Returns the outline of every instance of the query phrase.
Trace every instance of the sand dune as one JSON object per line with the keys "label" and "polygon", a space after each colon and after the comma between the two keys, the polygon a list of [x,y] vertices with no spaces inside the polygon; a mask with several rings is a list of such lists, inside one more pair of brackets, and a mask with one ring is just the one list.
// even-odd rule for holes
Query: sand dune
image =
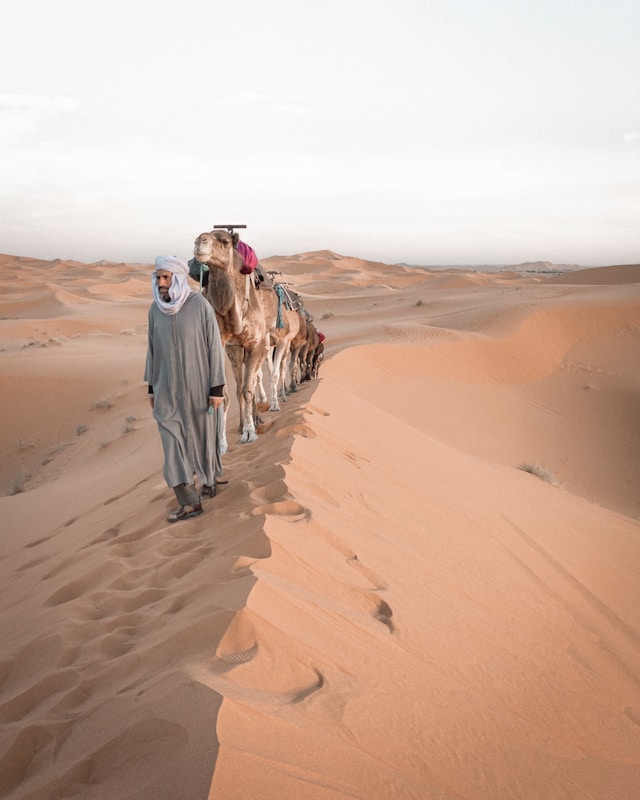
{"label": "sand dune", "polygon": [[231,414],[224,484],[201,518],[171,526],[164,519],[175,503],[162,478],[160,442],[142,383],[151,267],[135,264],[83,264],[0,255],[5,291],[0,301],[2,562],[0,680],[0,795],[19,800],[73,797],[118,800],[265,799],[467,800],[631,800],[640,787],[640,266],[620,266],[551,275],[427,270],[380,264],[324,251],[263,260],[294,285],[327,338],[327,357],[318,377],[267,419],[256,444],[236,444],[237,413]]}

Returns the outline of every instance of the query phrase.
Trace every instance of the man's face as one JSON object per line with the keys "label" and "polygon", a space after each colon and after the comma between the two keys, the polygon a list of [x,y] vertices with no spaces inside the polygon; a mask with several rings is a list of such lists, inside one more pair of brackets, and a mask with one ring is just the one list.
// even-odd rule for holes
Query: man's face
{"label": "man's face", "polygon": [[160,269],[156,271],[156,285],[157,285],[159,294],[163,301],[170,302],[169,289],[171,285],[173,274],[166,270]]}

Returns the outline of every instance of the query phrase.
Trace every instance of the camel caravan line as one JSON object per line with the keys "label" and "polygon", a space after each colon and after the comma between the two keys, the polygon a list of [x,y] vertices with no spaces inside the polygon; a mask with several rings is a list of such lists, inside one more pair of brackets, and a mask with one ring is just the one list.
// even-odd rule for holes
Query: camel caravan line
{"label": "camel caravan line", "polygon": [[[268,403],[269,411],[280,411],[279,400],[286,400],[287,393],[297,391],[301,382],[317,377],[324,350],[324,336],[315,329],[312,315],[305,309],[299,296],[284,283],[275,280],[276,273],[264,273],[252,248],[242,241],[235,230],[246,225],[215,225],[212,231],[202,233],[194,240],[194,258],[189,261],[190,276],[200,283],[202,292],[215,310],[222,341],[231,364],[235,380],[240,411],[240,444],[257,440],[256,426],[262,423],[257,403]],[[268,397],[263,385],[262,367],[267,363],[269,378]],[[223,431],[226,431],[226,413],[229,395],[225,395]],[[226,439],[223,434],[222,447],[226,449]]]}

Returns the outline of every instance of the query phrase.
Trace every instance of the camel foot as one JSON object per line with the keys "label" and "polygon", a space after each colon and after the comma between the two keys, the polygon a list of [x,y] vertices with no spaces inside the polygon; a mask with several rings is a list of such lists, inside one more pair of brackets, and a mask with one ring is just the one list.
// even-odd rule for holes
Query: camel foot
{"label": "camel foot", "polygon": [[269,408],[270,413],[271,412],[277,412],[281,410],[279,405],[276,401],[274,404],[273,402]]}
{"label": "camel foot", "polygon": [[258,436],[255,430],[244,431],[239,443],[242,444],[251,443],[258,440]]}

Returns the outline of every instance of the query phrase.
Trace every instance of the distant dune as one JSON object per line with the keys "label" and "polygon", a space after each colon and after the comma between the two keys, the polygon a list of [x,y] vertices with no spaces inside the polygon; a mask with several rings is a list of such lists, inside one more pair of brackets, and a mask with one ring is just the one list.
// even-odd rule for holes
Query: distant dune
{"label": "distant dune", "polygon": [[[576,264],[557,264],[547,261],[533,261],[512,265],[497,265],[493,264],[485,265],[460,265],[450,266],[433,265],[423,266],[424,269],[439,270],[449,270],[476,271],[493,273],[496,272],[509,272],[560,273],[586,269]],[[417,266],[419,265],[401,264],[401,266]]]}

